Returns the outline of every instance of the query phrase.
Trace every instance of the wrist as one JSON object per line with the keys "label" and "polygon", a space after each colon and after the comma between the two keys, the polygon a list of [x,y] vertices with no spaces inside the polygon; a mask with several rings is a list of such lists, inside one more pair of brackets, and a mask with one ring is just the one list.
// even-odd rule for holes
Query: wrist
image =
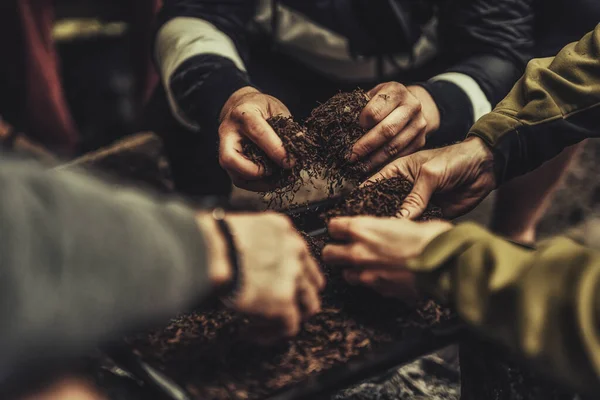
{"label": "wrist", "polygon": [[209,278],[213,288],[217,290],[226,286],[230,283],[233,277],[233,272],[231,262],[229,258],[229,250],[227,241],[211,214],[207,212],[202,212],[197,215],[196,221],[203,234],[207,251],[207,265]]}
{"label": "wrist", "polygon": [[244,86],[231,94],[223,106],[220,113],[219,120],[222,121],[227,114],[230,109],[238,103],[240,99],[246,95],[254,93],[260,93],[260,91],[253,86]]}
{"label": "wrist", "polygon": [[485,163],[493,164],[494,160],[494,153],[488,144],[478,136],[469,136],[461,143],[468,151],[481,161]]}
{"label": "wrist", "polygon": [[426,133],[432,132],[438,130],[440,126],[441,117],[440,116],[440,112],[437,105],[435,101],[431,95],[426,89],[421,86],[414,85],[416,86],[409,86],[408,90],[420,101],[422,113],[427,123]]}
{"label": "wrist", "polygon": [[485,175],[489,177],[489,181],[492,186],[491,189],[497,188],[497,175],[495,159],[495,154],[491,147],[483,140],[476,136],[470,136],[459,144],[463,146],[465,154],[469,154],[475,161],[480,175]]}

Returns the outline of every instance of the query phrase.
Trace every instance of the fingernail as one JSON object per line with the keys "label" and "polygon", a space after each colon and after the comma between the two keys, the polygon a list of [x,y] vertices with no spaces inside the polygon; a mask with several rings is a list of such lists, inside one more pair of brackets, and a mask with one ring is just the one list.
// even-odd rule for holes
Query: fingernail
{"label": "fingernail", "polygon": [[347,157],[349,162],[354,162],[358,160],[359,156],[357,153],[353,152],[352,152],[349,157]]}

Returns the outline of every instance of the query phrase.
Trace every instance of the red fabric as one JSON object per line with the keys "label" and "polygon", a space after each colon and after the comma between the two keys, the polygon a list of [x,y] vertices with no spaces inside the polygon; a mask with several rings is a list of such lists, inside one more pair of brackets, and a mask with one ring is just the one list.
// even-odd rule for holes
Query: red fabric
{"label": "red fabric", "polygon": [[[25,73],[25,111],[28,118],[26,132],[41,143],[62,154],[68,155],[75,151],[79,136],[66,101],[61,82],[58,57],[52,39],[52,31],[54,23],[54,0],[18,0],[17,17],[21,32],[23,47],[20,56],[24,57]],[[134,18],[130,23],[136,51],[132,54],[135,71],[141,84],[138,89],[140,109],[151,93],[157,82],[157,75],[153,68],[151,57],[152,26],[154,17],[162,2],[158,0],[132,0]]]}
{"label": "red fabric", "polygon": [[28,118],[26,130],[31,136],[53,149],[66,153],[72,152],[75,148],[78,136],[76,128],[68,109],[60,81],[57,55],[54,48],[51,37],[54,20],[54,13],[53,0],[20,0],[18,4],[18,10],[24,45],[23,54],[25,58],[25,100],[26,114]]}

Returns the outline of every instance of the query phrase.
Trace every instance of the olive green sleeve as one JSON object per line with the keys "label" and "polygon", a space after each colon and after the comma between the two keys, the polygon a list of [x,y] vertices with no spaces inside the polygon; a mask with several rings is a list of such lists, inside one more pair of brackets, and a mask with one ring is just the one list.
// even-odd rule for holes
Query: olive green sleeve
{"label": "olive green sleeve", "polygon": [[536,250],[525,249],[493,235],[477,225],[466,222],[438,237],[428,245],[421,257],[411,262],[408,267],[417,272],[418,282],[424,290],[444,301],[452,303],[461,317],[471,326],[493,339],[506,345],[543,370],[583,393],[600,389],[600,328],[597,319],[600,315],[600,252],[583,246],[566,237],[558,237],[542,243]]}
{"label": "olive green sleeve", "polygon": [[493,111],[479,119],[471,129],[468,136],[477,136],[484,140],[495,152],[497,179],[498,184],[535,169],[561,152],[564,148],[577,143],[589,137],[599,137],[598,122],[600,115],[600,24],[594,31],[589,33],[578,42],[567,45],[555,58],[534,59],[530,61],[523,76],[516,84],[506,98],[500,102]]}

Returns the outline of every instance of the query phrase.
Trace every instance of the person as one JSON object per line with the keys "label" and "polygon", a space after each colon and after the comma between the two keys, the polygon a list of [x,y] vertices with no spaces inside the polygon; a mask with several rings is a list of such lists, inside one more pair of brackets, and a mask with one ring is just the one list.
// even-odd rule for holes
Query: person
{"label": "person", "polygon": [[[239,141],[243,136],[255,141],[274,161],[286,167],[286,154],[278,137],[265,121],[269,116],[293,112],[297,119],[305,117],[317,101],[325,101],[339,90],[363,86],[372,98],[361,115],[360,124],[371,130],[354,146],[354,158],[363,160],[371,171],[395,156],[410,154],[424,145],[428,134],[429,141],[446,142],[461,138],[472,124],[506,94],[523,70],[532,43],[531,36],[533,14],[528,0],[509,1],[498,4],[485,0],[450,2],[439,7],[430,1],[405,2],[399,1],[368,2],[262,1],[234,1],[225,3],[208,0],[174,0],[165,2],[159,18],[160,26],[156,36],[155,57],[173,114],[185,126],[212,136],[220,142],[219,155],[220,163],[238,187],[257,188],[265,172],[241,155]],[[420,82],[406,86],[399,82]]]}
{"label": "person", "polygon": [[35,164],[0,155],[0,261],[2,273],[0,347],[0,386],[9,385],[14,374],[33,366],[50,365],[77,356],[133,330],[148,327],[199,305],[208,298],[218,296],[226,299],[226,304],[239,312],[259,318],[262,331],[256,339],[264,342],[296,334],[303,319],[317,312],[320,307],[319,291],[323,288],[324,278],[303,240],[286,217],[270,213],[257,214],[237,213],[216,214],[217,210],[197,210],[179,200],[148,195],[132,190],[118,189],[82,174],[66,171],[47,171]]}
{"label": "person", "polygon": [[341,242],[324,247],[323,257],[326,262],[351,267],[344,273],[350,282],[366,284],[389,295],[407,296],[417,286],[444,301],[451,302],[461,317],[473,327],[517,351],[536,366],[583,393],[597,394],[600,389],[600,333],[597,322],[600,314],[600,220],[595,216],[564,236],[548,239],[529,249],[493,235],[472,222],[455,225],[441,221],[418,223],[409,221],[418,217],[434,194],[446,217],[459,215],[471,209],[494,188],[547,162],[566,148],[587,138],[600,136],[597,123],[600,116],[600,24],[577,43],[569,44],[554,58],[537,59],[530,62],[524,75],[505,99],[489,114],[483,117],[475,124],[464,142],[441,149],[427,150],[396,160],[381,171],[375,179],[404,175],[415,183],[400,211],[402,219],[387,219],[364,217],[333,219],[327,227],[331,236]]}
{"label": "person", "polygon": [[[286,167],[285,152],[278,138],[263,119],[275,114],[293,115],[298,120],[305,118],[316,103],[325,101],[340,90],[348,91],[360,86],[368,91],[372,99],[361,115],[360,122],[369,131],[354,147],[354,160],[361,160],[370,170],[377,170],[391,159],[417,151],[424,146],[436,147],[462,140],[474,122],[505,96],[521,74],[528,58],[554,54],[574,37],[579,38],[594,27],[600,15],[600,7],[594,2],[580,0],[575,3],[562,0],[552,2],[468,0],[440,1],[427,0],[345,1],[253,1],[171,0],[165,2],[159,20],[155,49],[157,64],[172,112],[183,126],[202,135],[175,135],[170,127],[163,138],[170,151],[175,176],[190,175],[190,171],[208,171],[198,174],[197,180],[210,181],[215,192],[226,195],[231,189],[228,177],[238,186],[255,191],[265,190],[264,171],[241,155],[239,141],[242,136],[254,140],[275,161]],[[537,222],[547,206],[551,194],[577,150],[567,151],[535,173],[512,182],[499,190],[491,225],[498,233],[524,243],[534,242]],[[178,186],[194,193],[194,176],[179,180]],[[214,166],[218,159],[227,173]],[[514,202],[515,198],[527,198],[526,202]],[[188,145],[180,145],[187,136]]]}

